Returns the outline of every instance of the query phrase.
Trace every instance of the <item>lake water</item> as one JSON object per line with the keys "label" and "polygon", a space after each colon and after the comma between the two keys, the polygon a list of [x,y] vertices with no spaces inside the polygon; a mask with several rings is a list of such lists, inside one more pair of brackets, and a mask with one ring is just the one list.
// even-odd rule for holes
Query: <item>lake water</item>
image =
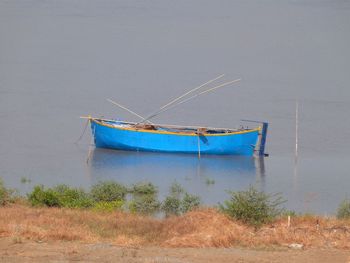
{"label": "lake water", "polygon": [[[114,180],[130,184],[140,181],[151,181],[159,187],[161,197],[165,195],[170,184],[176,180],[191,193],[200,195],[206,204],[215,204],[228,198],[227,190],[244,190],[251,184],[267,192],[281,192],[287,201],[286,207],[297,211],[324,214],[333,214],[342,199],[350,197],[350,117],[350,29],[350,2],[342,0],[246,1],[160,1],[18,0],[0,0],[0,115],[2,122],[0,133],[0,176],[7,186],[16,188],[23,193],[29,192],[36,183],[51,186],[61,183],[87,188],[102,180]],[[88,114],[137,121],[135,117],[107,102],[106,98],[113,99],[142,115],[149,114],[171,99],[223,73],[227,73],[223,81],[242,78],[241,82],[195,99],[157,117],[154,121],[161,123],[223,127],[236,127],[242,124],[241,119],[265,120],[270,123],[267,146],[270,157],[260,160],[256,158],[203,156],[200,160],[195,156],[152,153],[120,152],[100,149],[92,150],[89,163],[86,162],[90,146],[90,130],[79,143],[75,144],[85,125],[79,116]],[[299,101],[299,161],[295,162],[295,100]],[[30,183],[23,183],[23,178],[30,179]]]}

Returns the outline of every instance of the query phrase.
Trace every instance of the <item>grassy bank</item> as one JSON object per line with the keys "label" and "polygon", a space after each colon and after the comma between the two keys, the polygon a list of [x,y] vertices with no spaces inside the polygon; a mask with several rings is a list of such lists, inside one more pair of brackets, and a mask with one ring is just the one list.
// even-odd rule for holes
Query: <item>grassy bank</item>
{"label": "grassy bank", "polygon": [[312,216],[293,216],[288,226],[288,218],[281,218],[258,229],[231,218],[215,209],[200,209],[192,211],[180,216],[173,216],[162,219],[156,219],[148,216],[124,212],[103,212],[88,210],[61,208],[33,207],[17,204],[12,204],[0,208],[0,237],[12,237],[14,243],[19,243],[26,239],[38,241],[63,240],[68,241],[78,241],[91,243],[98,242],[107,242],[121,246],[151,246],[174,247],[231,247],[235,246],[254,247],[288,246],[294,243],[301,244],[305,247],[329,248],[350,249],[350,221]]}
{"label": "grassy bank", "polygon": [[[163,200],[158,200],[158,191],[156,186],[146,182],[126,186],[113,182],[103,182],[94,186],[87,192],[83,190],[62,185],[51,188],[36,185],[26,197],[17,197],[14,191],[7,189],[0,182],[0,237],[11,237],[15,243],[19,243],[26,239],[39,241],[58,240],[89,242],[108,242],[122,246],[200,247],[228,247],[239,246],[256,247],[289,246],[293,244],[298,246],[307,247],[350,249],[350,223],[349,212],[350,208],[348,201],[341,202],[338,212],[338,217],[322,217],[310,215],[298,215],[292,212],[286,212],[281,206],[284,201],[279,194],[272,195],[257,191],[252,187],[245,191],[229,192],[230,198],[216,208],[205,208],[201,207],[199,198],[186,192],[179,184],[175,183],[170,187],[168,196]],[[163,218],[157,218],[153,216],[160,213],[164,214]]]}

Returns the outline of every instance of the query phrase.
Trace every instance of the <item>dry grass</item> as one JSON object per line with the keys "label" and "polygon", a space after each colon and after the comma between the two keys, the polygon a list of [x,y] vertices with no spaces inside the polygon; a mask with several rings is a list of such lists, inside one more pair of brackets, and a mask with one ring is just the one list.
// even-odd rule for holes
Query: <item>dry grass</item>
{"label": "dry grass", "polygon": [[298,243],[308,247],[350,249],[350,221],[341,221],[334,218],[309,217],[293,217],[289,228],[285,219],[263,227],[258,230],[230,219],[213,209],[203,209],[191,212],[179,217],[174,217],[161,220],[143,216],[120,212],[116,213],[104,213],[87,210],[52,208],[34,208],[19,204],[0,208],[0,237],[13,237],[14,242],[17,243],[24,239],[38,240],[74,240],[91,243],[107,241],[122,246],[144,246],[149,245],[171,247],[221,247],[244,246],[252,247],[269,246],[281,246]]}

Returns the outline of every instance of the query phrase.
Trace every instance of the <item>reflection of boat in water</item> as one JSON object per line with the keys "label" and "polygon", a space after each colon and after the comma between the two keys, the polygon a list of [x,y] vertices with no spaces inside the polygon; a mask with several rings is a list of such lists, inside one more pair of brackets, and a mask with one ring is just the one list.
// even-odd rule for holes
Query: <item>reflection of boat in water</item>
{"label": "reflection of boat in water", "polygon": [[195,155],[180,154],[166,155],[158,153],[148,152],[141,152],[117,151],[106,149],[94,148],[92,155],[90,165],[91,172],[101,179],[105,176],[116,179],[127,176],[136,179],[143,179],[146,174],[146,179],[151,180],[158,177],[163,181],[165,177],[170,178],[166,180],[176,179],[182,176],[190,176],[195,175],[215,177],[235,177],[235,175],[255,175],[256,171],[255,163],[255,159],[251,157],[241,156],[217,156],[211,155],[203,156],[199,159]]}
{"label": "reflection of boat in water", "polygon": [[[160,196],[166,195],[170,185],[175,181],[184,186],[190,193],[199,195],[205,204],[215,204],[227,198],[226,190],[243,189],[256,182],[256,176],[260,176],[259,164],[256,158],[245,156],[226,156],[204,155],[199,159],[197,156],[185,154],[164,154],[152,152],[142,152],[116,151],[108,149],[99,148],[95,148],[92,152],[89,164],[89,171],[91,184],[95,184],[100,181],[113,180],[128,185],[143,181],[153,182],[159,189]],[[208,181],[214,181],[213,185],[208,185]]]}
{"label": "reflection of boat in water", "polygon": [[211,171],[213,174],[217,172],[229,172],[250,173],[255,171],[254,161],[254,157],[234,156],[216,156],[214,155],[202,156],[199,160],[197,156],[182,154],[167,155],[150,152],[141,152],[117,151],[97,148],[93,150],[91,162],[91,167],[98,169],[126,170],[130,168],[135,168],[142,169],[147,168],[158,169],[156,168],[167,169],[173,167],[177,169],[183,169],[187,170],[193,168],[197,168],[199,164],[204,170]]}

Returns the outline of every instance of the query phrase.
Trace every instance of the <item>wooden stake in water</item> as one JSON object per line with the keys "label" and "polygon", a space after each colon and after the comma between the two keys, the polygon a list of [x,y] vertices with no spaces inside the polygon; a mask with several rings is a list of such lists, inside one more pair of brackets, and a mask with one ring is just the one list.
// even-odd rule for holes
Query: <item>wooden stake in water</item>
{"label": "wooden stake in water", "polygon": [[294,167],[293,186],[293,194],[296,198],[297,195],[298,183],[298,137],[299,115],[299,104],[297,99],[295,102],[295,150],[294,163]]}
{"label": "wooden stake in water", "polygon": [[296,100],[296,104],[295,121],[295,162],[297,162],[298,156],[298,117],[299,105],[298,100]]}
{"label": "wooden stake in water", "polygon": [[200,143],[200,135],[199,132],[197,138],[198,136],[198,157],[200,160],[201,156]]}

